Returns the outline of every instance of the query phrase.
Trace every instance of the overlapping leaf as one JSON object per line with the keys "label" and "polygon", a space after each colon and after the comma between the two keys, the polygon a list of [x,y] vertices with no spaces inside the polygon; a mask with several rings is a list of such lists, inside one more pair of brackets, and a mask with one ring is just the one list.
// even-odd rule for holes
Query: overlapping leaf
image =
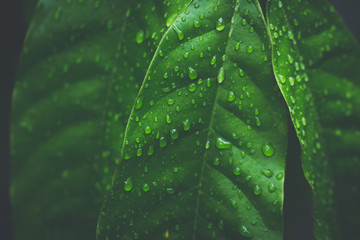
{"label": "overlapping leaf", "polygon": [[143,66],[149,64],[169,20],[177,11],[185,6],[186,1],[178,1],[170,6],[148,1],[142,4],[130,1],[69,1],[40,1],[26,37],[26,41],[14,92],[12,127],[12,150],[13,158],[11,191],[14,215],[15,235],[17,239],[95,239],[96,224],[100,207],[109,189],[114,168],[120,157],[123,135],[127,119],[146,70]]}
{"label": "overlapping leaf", "polygon": [[[281,1],[273,0],[269,4],[268,21],[273,43],[273,57],[274,69],[279,85],[288,104],[290,111],[302,148],[302,158],[304,171],[307,178],[314,190],[315,211],[314,220],[314,232],[318,239],[352,239],[356,239],[359,234],[359,188],[359,177],[360,133],[359,129],[360,111],[359,107],[360,61],[360,50],[359,45],[352,37],[331,5],[326,0],[312,1],[304,0],[300,1],[290,0]],[[337,219],[341,224],[341,236],[337,235]],[[339,218],[334,214],[336,207]]]}
{"label": "overlapping leaf", "polygon": [[282,239],[282,217],[284,169],[287,141],[287,113],[272,73],[268,35],[258,1],[235,0],[198,0],[192,2],[174,21],[165,33],[151,63],[128,123],[122,157],[113,181],[112,191],[101,212],[98,229],[98,239],[242,239],[250,237],[254,239]]}

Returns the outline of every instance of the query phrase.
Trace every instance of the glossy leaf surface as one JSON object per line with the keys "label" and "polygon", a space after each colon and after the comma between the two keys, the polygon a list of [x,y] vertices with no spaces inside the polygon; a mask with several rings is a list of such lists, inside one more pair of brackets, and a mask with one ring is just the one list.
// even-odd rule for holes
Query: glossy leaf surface
{"label": "glossy leaf surface", "polygon": [[199,0],[191,2],[174,20],[166,31],[153,58],[138,96],[126,130],[122,156],[113,180],[112,190],[101,211],[98,227],[98,239],[106,239],[282,239],[282,213],[284,170],[287,141],[287,112],[272,72],[270,54],[270,46],[263,16],[257,1],[234,0]]}
{"label": "glossy leaf surface", "polygon": [[[281,1],[271,0],[269,6],[268,17],[269,27],[273,43],[273,64],[276,77],[290,110],[291,116],[301,144],[304,173],[314,191],[314,233],[318,239],[356,239],[359,234],[359,203],[360,149],[360,131],[359,127],[360,117],[360,93],[359,89],[360,79],[360,50],[359,45],[349,32],[331,5],[325,0],[314,1],[304,0],[300,1],[290,0]],[[340,225],[341,235],[337,232]]]}
{"label": "glossy leaf surface", "polygon": [[183,1],[168,7],[160,3],[155,5],[156,9],[149,8],[150,1],[142,5],[129,1],[80,1],[40,1],[28,32],[14,92],[12,126],[12,153],[13,157],[11,193],[14,215],[15,235],[17,239],[95,239],[97,219],[101,205],[109,189],[114,169],[120,158],[123,135],[128,117],[143,77],[146,71],[142,66],[149,64],[166,26],[166,15],[172,15],[180,8],[185,6]]}

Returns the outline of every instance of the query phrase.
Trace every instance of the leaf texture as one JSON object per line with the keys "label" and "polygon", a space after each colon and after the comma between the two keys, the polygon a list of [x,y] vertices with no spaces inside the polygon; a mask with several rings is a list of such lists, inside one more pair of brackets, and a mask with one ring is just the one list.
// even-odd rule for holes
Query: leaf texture
{"label": "leaf texture", "polygon": [[36,11],[27,35],[23,54],[17,77],[13,100],[12,133],[12,170],[11,191],[16,239],[95,239],[98,214],[102,203],[110,187],[113,172],[120,159],[122,141],[127,119],[129,115],[142,79],[146,71],[142,66],[149,64],[159,42],[167,22],[166,14],[171,16],[185,6],[183,1],[167,6],[151,3],[156,9],[149,8],[150,0],[142,6],[132,1],[68,1],[39,1]]}
{"label": "leaf texture", "polygon": [[191,2],[174,20],[165,33],[151,62],[128,122],[121,159],[113,180],[112,189],[101,211],[98,226],[98,239],[281,239],[283,233],[282,212],[284,172],[287,142],[287,112],[272,72],[268,34],[258,1],[235,0],[199,0]]}
{"label": "leaf texture", "polygon": [[281,1],[269,0],[268,22],[273,44],[273,67],[279,85],[288,105],[291,115],[302,149],[302,158],[304,173],[314,191],[314,233],[318,239],[356,239],[360,233],[358,228],[359,222],[359,168],[360,130],[359,126],[360,108],[359,88],[360,80],[360,50],[359,45],[349,32],[344,24],[331,5],[326,0],[312,1],[304,0],[300,1],[290,0]]}

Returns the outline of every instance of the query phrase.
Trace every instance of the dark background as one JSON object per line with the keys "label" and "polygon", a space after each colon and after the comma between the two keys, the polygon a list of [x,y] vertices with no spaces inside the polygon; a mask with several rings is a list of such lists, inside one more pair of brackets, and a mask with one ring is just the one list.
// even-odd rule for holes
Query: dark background
{"label": "dark background", "polygon": [[[29,6],[29,0],[6,0],[1,2],[1,22],[2,26],[0,38],[2,42],[0,56],[3,62],[0,66],[0,74],[1,78],[0,85],[0,239],[7,240],[13,239],[13,235],[11,211],[9,196],[10,150],[9,143],[9,131],[11,107],[11,96],[18,63],[21,52],[26,30],[23,12],[23,6]],[[360,40],[360,0],[330,0],[342,16],[350,29],[358,40]],[[307,207],[300,213],[296,222],[297,228],[295,234],[287,237],[290,240],[296,239],[311,240],[311,197],[307,202]],[[284,189],[290,188],[297,183],[289,178]],[[287,169],[295,173],[291,175],[301,174],[295,170]],[[287,200],[285,197],[285,212],[287,207]],[[267,1],[261,0],[262,4]]]}

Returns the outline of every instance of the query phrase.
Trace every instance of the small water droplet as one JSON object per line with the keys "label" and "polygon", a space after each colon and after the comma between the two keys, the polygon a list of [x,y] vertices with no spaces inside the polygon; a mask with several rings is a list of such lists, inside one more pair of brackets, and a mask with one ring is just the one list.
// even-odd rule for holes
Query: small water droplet
{"label": "small water droplet", "polygon": [[193,80],[197,78],[197,71],[191,67],[187,68],[189,69],[189,77],[192,81]]}
{"label": "small water droplet", "polygon": [[235,100],[235,94],[231,91],[228,92],[227,101],[230,102],[231,102]]}
{"label": "small water droplet", "polygon": [[135,109],[138,110],[142,107],[143,101],[143,97],[140,97],[136,100]]}
{"label": "small water droplet", "polygon": [[252,235],[252,233],[248,230],[246,226],[242,225],[240,227],[240,234],[245,237],[251,237]]}
{"label": "small water droplet", "polygon": [[223,67],[222,66],[219,70],[217,77],[217,80],[219,84],[223,83],[223,82],[225,78],[225,72]]}
{"label": "small water droplet", "polygon": [[219,18],[216,23],[216,30],[219,31],[223,31],[225,27],[225,24],[223,18]]}
{"label": "small water droplet", "polygon": [[189,119],[185,119],[187,120],[183,121],[183,128],[186,132],[187,131],[190,129],[190,123]]}
{"label": "small water droplet", "polygon": [[150,187],[146,182],[143,186],[143,191],[145,192],[149,191]]}
{"label": "small water droplet", "polygon": [[274,183],[269,183],[268,186],[268,191],[271,193],[276,191],[276,187]]}
{"label": "small water droplet", "polygon": [[255,185],[254,189],[253,190],[254,195],[258,196],[261,195],[262,191],[262,190],[259,185]]}
{"label": "small water droplet", "polygon": [[137,33],[136,37],[136,41],[139,45],[140,44],[143,42],[144,38],[144,32],[145,31],[141,30]]}
{"label": "small water droplet", "polygon": [[132,190],[133,188],[133,181],[131,177],[128,177],[124,182],[124,190],[128,192]]}

